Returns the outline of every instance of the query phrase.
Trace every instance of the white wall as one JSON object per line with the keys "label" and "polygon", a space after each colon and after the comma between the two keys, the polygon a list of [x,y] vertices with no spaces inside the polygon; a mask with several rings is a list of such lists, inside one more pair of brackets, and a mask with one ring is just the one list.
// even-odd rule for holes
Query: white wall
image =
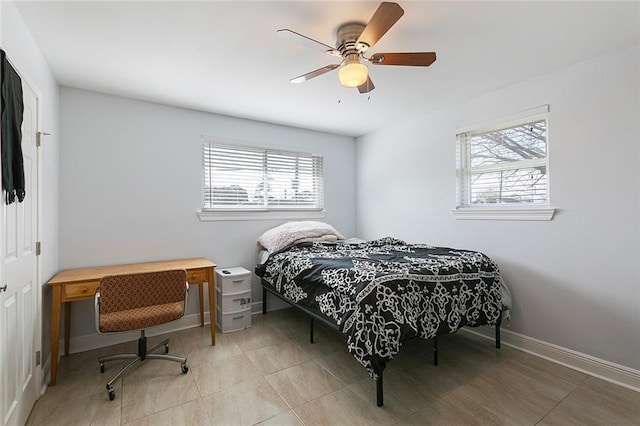
{"label": "white wall", "polygon": [[[204,256],[223,267],[240,266],[252,271],[255,266],[255,240],[264,231],[285,221],[229,221],[201,222],[195,213],[201,208],[201,135],[228,138],[262,146],[285,147],[322,154],[324,160],[326,221],[346,235],[355,235],[355,142],[352,138],[177,108],[63,87],[61,91],[60,212],[60,269],[88,266]],[[71,337],[93,334],[93,306],[91,302],[74,303]],[[253,275],[253,301],[262,300],[259,280]],[[189,312],[197,312],[197,295],[193,291]]]}
{"label": "white wall", "polygon": [[[359,236],[369,238],[391,235],[411,241],[483,251],[497,261],[513,296],[512,331],[629,368],[640,370],[640,123],[640,54],[637,46],[585,62],[481,97],[360,138],[357,143],[357,228]],[[556,218],[549,222],[455,220],[450,212],[455,206],[456,175],[455,170],[455,129],[543,105],[550,104],[549,135],[551,203],[557,210]]]}
{"label": "white wall", "polygon": [[39,97],[39,130],[52,134],[43,138],[43,145],[39,152],[40,166],[39,199],[40,205],[38,234],[43,244],[43,252],[40,258],[40,283],[43,289],[42,310],[42,344],[43,360],[46,360],[50,353],[50,317],[51,293],[45,283],[58,271],[58,147],[59,135],[58,124],[59,120],[58,111],[59,98],[58,86],[48,66],[23,22],[22,18],[12,2],[0,1],[0,46],[4,49],[13,65],[25,82],[31,86]]}

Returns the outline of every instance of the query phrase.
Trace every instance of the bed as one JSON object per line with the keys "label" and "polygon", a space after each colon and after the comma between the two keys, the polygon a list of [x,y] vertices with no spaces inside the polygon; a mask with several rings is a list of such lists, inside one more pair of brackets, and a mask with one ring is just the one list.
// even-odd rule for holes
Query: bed
{"label": "bed", "polygon": [[488,257],[480,252],[419,244],[412,244],[390,237],[369,241],[345,238],[330,225],[319,222],[290,222],[270,230],[258,238],[258,246],[261,250],[255,272],[261,278],[263,289],[263,313],[266,313],[267,293],[273,294],[311,316],[311,338],[313,342],[313,320],[317,321],[341,334],[346,340],[348,350],[368,371],[377,384],[377,406],[383,406],[382,376],[386,365],[401,349],[403,342],[413,338],[434,339],[434,363],[437,363],[437,336],[455,332],[465,326],[496,326],[496,347],[500,347],[499,326],[510,305],[510,294],[501,279],[498,266]]}

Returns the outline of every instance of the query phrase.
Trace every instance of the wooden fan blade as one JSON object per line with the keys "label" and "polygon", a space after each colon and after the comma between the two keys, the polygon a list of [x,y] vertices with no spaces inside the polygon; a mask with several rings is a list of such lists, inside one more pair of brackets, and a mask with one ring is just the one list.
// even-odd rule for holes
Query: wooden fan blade
{"label": "wooden fan blade", "polygon": [[369,59],[370,62],[375,65],[390,65],[413,66],[430,66],[436,59],[436,52],[412,52],[410,53],[374,53]]}
{"label": "wooden fan blade", "polygon": [[358,91],[362,94],[370,92],[375,89],[375,86],[372,81],[370,77],[371,76],[368,76],[367,81],[358,87]]}
{"label": "wooden fan blade", "polygon": [[289,29],[281,29],[276,31],[278,35],[292,40],[302,45],[322,52],[340,56],[340,53],[333,47],[296,32]]}
{"label": "wooden fan blade", "polygon": [[369,48],[379,41],[382,36],[401,18],[405,11],[396,3],[382,2],[357,40],[356,45],[357,47],[360,43],[364,43],[369,46]]}
{"label": "wooden fan blade", "polygon": [[292,83],[301,83],[324,74],[331,71],[340,66],[340,64],[331,64],[326,66],[310,72],[294,78],[289,81]]}

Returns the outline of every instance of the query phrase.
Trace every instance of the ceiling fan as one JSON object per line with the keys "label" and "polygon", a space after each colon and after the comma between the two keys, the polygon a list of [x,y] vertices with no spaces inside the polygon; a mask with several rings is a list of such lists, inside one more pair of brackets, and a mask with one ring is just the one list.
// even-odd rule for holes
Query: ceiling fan
{"label": "ceiling fan", "polygon": [[331,64],[291,79],[291,83],[301,83],[324,74],[338,68],[338,79],[343,87],[357,87],[360,93],[367,93],[372,91],[375,87],[368,73],[368,67],[360,61],[367,61],[374,65],[430,66],[436,59],[436,52],[373,53],[368,57],[364,54],[379,41],[382,37],[403,15],[404,11],[397,3],[387,2],[382,2],[367,24],[360,22],[348,22],[337,28],[336,35],[336,48],[330,46],[289,29],[281,29],[276,32],[280,35],[291,37],[307,46],[331,55],[342,58],[341,62],[337,64]]}

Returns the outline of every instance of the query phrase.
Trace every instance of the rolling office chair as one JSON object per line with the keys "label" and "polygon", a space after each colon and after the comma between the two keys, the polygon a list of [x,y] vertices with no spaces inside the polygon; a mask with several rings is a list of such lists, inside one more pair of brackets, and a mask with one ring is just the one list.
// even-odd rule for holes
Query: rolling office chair
{"label": "rolling office chair", "polygon": [[[145,329],[179,319],[186,313],[188,289],[185,270],[171,270],[169,271],[136,273],[106,276],[102,278],[95,294],[95,321],[96,329],[99,334],[108,334],[136,330],[140,330],[137,353],[121,354],[106,356],[98,358],[101,374],[105,371],[105,362],[120,359],[134,359],[125,366],[107,383],[106,387],[110,401],[115,398],[113,384],[137,363],[146,359],[163,359],[181,363],[182,374],[188,373],[187,359],[168,354],[169,344],[167,339],[147,349]],[[154,351],[164,345],[165,354],[150,354]]]}

